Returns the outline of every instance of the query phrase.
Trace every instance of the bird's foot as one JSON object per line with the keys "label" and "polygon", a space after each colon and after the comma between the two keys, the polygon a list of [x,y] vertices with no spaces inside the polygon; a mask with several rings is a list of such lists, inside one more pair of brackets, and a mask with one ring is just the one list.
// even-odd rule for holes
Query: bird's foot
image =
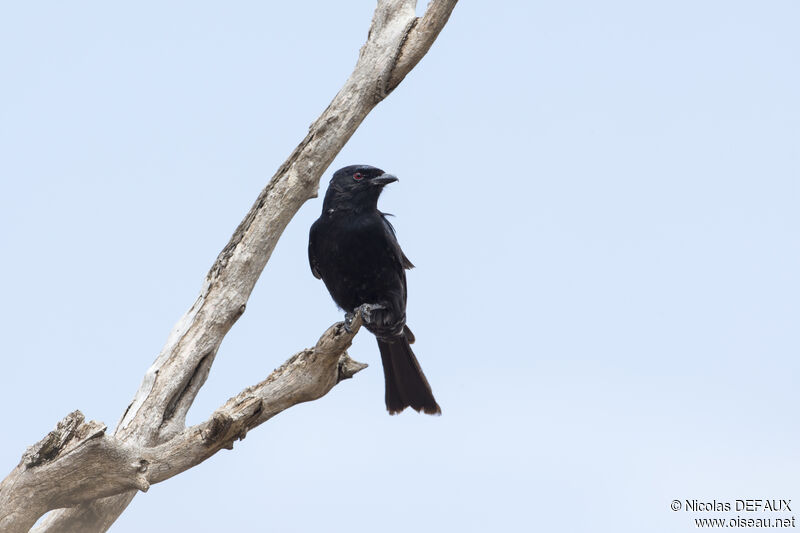
{"label": "bird's foot", "polygon": [[384,310],[388,308],[384,306],[385,305],[365,303],[357,308],[357,312],[360,312],[363,320],[365,324],[371,324],[374,318],[373,316],[373,312],[379,310]]}
{"label": "bird's foot", "polygon": [[371,324],[373,321],[373,312],[375,311],[388,309],[386,306],[379,304],[372,304],[366,303],[356,308],[354,312],[348,312],[345,314],[344,327],[348,333],[352,333],[352,325],[358,313],[360,313],[362,319],[365,324]]}
{"label": "bird's foot", "polygon": [[349,312],[345,313],[344,328],[346,332],[351,334],[353,333],[352,328],[352,324],[355,319],[356,315],[356,313],[352,313]]}

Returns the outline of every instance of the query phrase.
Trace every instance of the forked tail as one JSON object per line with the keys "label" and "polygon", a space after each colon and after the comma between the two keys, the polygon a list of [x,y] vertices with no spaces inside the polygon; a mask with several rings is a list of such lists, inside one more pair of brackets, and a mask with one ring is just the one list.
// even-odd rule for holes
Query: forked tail
{"label": "forked tail", "polygon": [[427,414],[441,414],[441,410],[434,397],[430,386],[410,346],[406,334],[389,339],[378,339],[378,344],[381,355],[385,380],[385,403],[390,414],[396,414],[409,407]]}

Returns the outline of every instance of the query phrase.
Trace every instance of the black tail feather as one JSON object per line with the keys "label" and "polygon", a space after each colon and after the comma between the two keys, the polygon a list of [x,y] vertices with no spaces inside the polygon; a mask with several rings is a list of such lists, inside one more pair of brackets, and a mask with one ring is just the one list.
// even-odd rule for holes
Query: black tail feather
{"label": "black tail feather", "polygon": [[441,410],[434,397],[430,386],[413,352],[405,335],[390,339],[378,339],[378,344],[381,355],[385,380],[385,400],[387,409],[390,414],[398,414],[407,407],[411,407],[417,411],[421,410],[427,414],[441,414]]}

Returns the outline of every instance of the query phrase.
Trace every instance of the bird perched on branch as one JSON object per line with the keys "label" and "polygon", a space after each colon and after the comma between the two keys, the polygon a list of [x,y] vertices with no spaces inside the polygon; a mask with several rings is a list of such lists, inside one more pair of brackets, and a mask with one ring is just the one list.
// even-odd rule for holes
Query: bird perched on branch
{"label": "bird perched on branch", "polygon": [[407,290],[405,270],[414,267],[401,249],[392,226],[377,206],[378,197],[387,184],[397,181],[396,177],[369,165],[352,165],[335,171],[324,199],[321,217],[311,226],[308,249],[310,266],[315,277],[322,279],[336,304],[345,311],[345,326],[348,327],[359,310],[366,328],[376,336],[384,370],[386,407],[390,414],[396,414],[409,407],[427,414],[441,414],[441,410],[410,346],[414,341],[413,332],[405,325]]}

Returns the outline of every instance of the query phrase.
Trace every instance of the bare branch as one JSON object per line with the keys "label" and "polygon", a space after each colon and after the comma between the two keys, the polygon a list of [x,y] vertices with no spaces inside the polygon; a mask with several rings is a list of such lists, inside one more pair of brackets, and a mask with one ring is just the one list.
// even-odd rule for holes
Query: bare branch
{"label": "bare branch", "polygon": [[406,37],[401,47],[390,77],[387,83],[387,93],[393,91],[428,51],[448,20],[458,0],[432,0],[428,6],[426,12],[422,18],[414,19],[408,28]]}
{"label": "bare branch", "polygon": [[146,492],[151,485],[168,479],[204,461],[222,449],[232,449],[234,441],[243,439],[248,431],[293,405],[322,397],[341,381],[350,377],[368,365],[351,360],[346,351],[361,324],[359,316],[348,333],[341,322],[333,325],[321,337],[315,346],[295,354],[263,381],[244,390],[216,410],[207,421],[186,429],[165,443],[152,447],[137,446],[105,433],[105,425],[93,421],[85,422],[83,414],[78,411],[68,414],[46,437],[26,451],[19,465],[0,485],[0,509],[13,512],[0,512],[0,532],[27,532],[40,516],[52,509],[73,506],[137,489]]}

